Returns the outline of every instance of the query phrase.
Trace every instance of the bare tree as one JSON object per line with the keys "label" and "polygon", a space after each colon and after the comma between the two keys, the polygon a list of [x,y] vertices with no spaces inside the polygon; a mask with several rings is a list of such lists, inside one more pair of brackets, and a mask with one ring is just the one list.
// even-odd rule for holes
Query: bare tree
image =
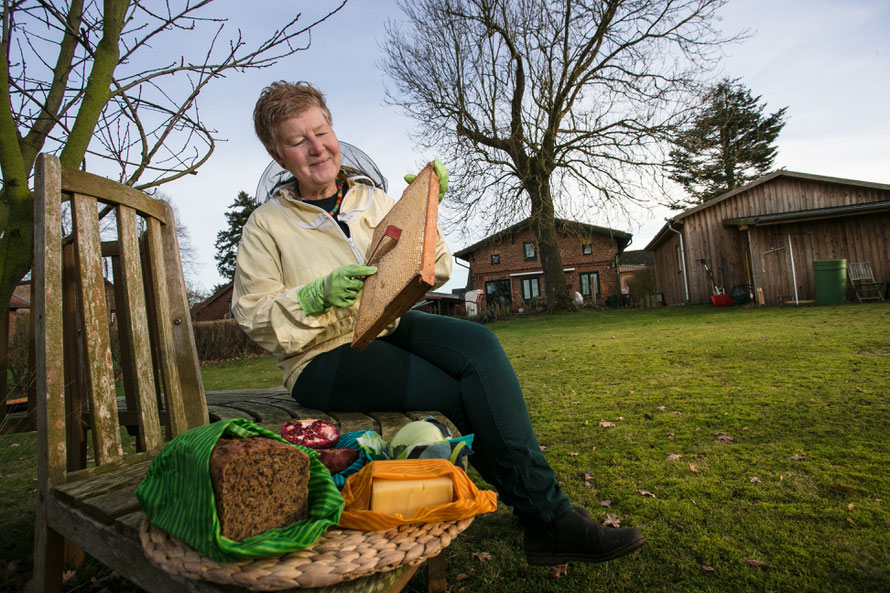
{"label": "bare tree", "polygon": [[[215,131],[201,117],[196,99],[209,83],[230,73],[269,67],[282,58],[309,47],[311,29],[341,9],[348,0],[339,0],[305,25],[299,13],[286,23],[273,23],[257,43],[247,41],[239,30],[231,30],[224,16],[214,11],[213,0],[172,0],[151,2],[139,0],[3,0],[0,48],[0,168],[3,174],[0,195],[0,302],[5,311],[16,283],[31,268],[33,236],[33,205],[29,183],[36,155],[42,151],[58,153],[64,167],[79,168],[91,158],[91,170],[108,168],[102,161],[112,164],[122,182],[144,190],[195,172],[211,156],[217,139]],[[5,377],[5,350],[8,316],[0,315],[0,370]],[[194,55],[182,55],[180,47],[193,48]]]}
{"label": "bare tree", "polygon": [[573,206],[590,209],[641,202],[644,173],[660,174],[658,148],[685,109],[685,100],[699,92],[706,67],[714,62],[723,39],[712,26],[716,11],[726,0],[398,0],[406,20],[388,23],[382,67],[395,86],[387,90],[389,102],[400,106],[418,122],[417,140],[454,168],[453,188],[446,202],[458,227],[479,220],[491,231],[529,216],[539,245],[549,310],[572,307],[556,241],[555,217]]}

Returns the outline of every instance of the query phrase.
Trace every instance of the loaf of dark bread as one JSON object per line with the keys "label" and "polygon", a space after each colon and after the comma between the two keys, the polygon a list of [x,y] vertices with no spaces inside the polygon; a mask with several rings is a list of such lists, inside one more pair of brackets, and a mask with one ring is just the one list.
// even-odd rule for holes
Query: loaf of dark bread
{"label": "loaf of dark bread", "polygon": [[277,440],[261,437],[246,438],[221,438],[217,443],[209,460],[211,477],[222,535],[238,542],[272,528],[284,527],[308,516],[309,457],[302,451],[295,447]]}

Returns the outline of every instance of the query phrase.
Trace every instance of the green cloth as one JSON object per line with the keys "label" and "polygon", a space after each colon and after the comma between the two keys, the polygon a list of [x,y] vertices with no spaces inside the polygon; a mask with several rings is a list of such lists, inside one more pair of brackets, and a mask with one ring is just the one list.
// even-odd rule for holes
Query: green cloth
{"label": "green cloth", "polygon": [[315,543],[327,528],[338,523],[344,502],[328,471],[318,459],[318,453],[310,449],[297,446],[310,457],[309,517],[286,527],[272,529],[239,542],[222,536],[209,469],[210,455],[218,439],[224,436],[243,438],[261,436],[287,442],[283,438],[244,419],[231,419],[194,428],[172,439],[153,461],[137,490],[136,495],[150,523],[169,533],[210,558],[223,562],[243,560],[301,550]]}

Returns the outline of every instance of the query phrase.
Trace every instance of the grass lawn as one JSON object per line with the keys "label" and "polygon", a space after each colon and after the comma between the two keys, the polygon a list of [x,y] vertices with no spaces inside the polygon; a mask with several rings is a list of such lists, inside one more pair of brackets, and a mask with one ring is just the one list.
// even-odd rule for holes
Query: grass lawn
{"label": "grass lawn", "polygon": [[[608,519],[643,529],[650,543],[632,556],[601,565],[572,564],[558,579],[546,568],[528,566],[521,555],[521,533],[507,508],[480,518],[449,548],[448,582],[454,592],[636,592],[640,591],[789,592],[874,592],[890,590],[890,322],[890,307],[884,304],[753,309],[698,307],[582,313],[518,319],[491,325],[516,367],[540,442],[568,497],[603,522]],[[33,513],[34,435],[0,436],[0,558],[15,562],[5,577],[0,565],[0,588],[21,581],[28,568]],[[254,359],[249,370],[226,364],[203,367],[207,389],[273,386],[280,378],[269,359]],[[92,590],[97,587],[77,577],[67,590]],[[425,591],[421,577],[414,578],[408,591]]]}

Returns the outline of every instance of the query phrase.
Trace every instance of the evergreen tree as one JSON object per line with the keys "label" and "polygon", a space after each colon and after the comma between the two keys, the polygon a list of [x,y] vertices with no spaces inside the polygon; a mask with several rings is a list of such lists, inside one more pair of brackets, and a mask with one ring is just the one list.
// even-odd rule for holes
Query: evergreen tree
{"label": "evergreen tree", "polygon": [[765,117],[763,113],[765,105],[760,102],[761,96],[753,97],[750,90],[736,80],[724,79],[707,93],[692,119],[691,125],[681,130],[673,142],[674,146],[666,163],[671,179],[681,184],[691,197],[669,203],[670,208],[683,209],[698,205],[743,185],[771,170],[777,154],[777,148],[774,143],[785,123],[786,106]]}
{"label": "evergreen tree", "polygon": [[220,274],[229,281],[233,279],[235,271],[238,246],[240,242],[243,227],[252,212],[259,204],[245,192],[240,190],[235,200],[229,207],[225,215],[228,227],[218,232],[215,245],[217,253],[213,256],[217,262],[217,269]]}

